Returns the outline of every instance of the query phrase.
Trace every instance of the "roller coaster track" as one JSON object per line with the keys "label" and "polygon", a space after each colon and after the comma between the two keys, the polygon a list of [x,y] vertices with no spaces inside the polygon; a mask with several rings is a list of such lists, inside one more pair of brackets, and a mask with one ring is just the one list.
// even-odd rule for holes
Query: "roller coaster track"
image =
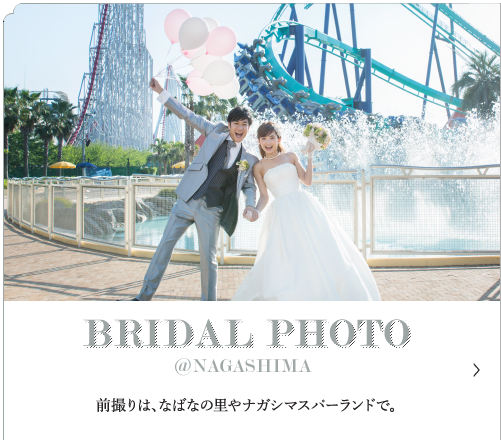
{"label": "roller coaster track", "polygon": [[[444,4],[439,4],[439,11],[441,12],[483,45],[499,56],[500,54],[500,49],[499,45],[475,28],[457,13]],[[437,25],[436,29],[440,36],[452,44],[455,44],[457,49],[466,55],[475,54],[476,51],[467,40],[451,30],[450,26],[445,23],[441,20],[437,20]],[[432,13],[427,9],[418,4],[403,4],[401,5],[429,26],[433,28],[434,17]]]}
{"label": "roller coaster track", "polygon": [[73,144],[77,137],[85,117],[86,113],[91,97],[98,65],[101,49],[101,48],[108,9],[109,4],[105,4],[103,9],[102,16],[100,20],[99,34],[98,38],[98,42],[95,59],[94,60],[93,68],[87,94],[81,114],[74,131],[70,137],[68,144]]}
{"label": "roller coaster track", "polygon": [[[264,49],[264,56],[260,57],[259,63],[262,67],[270,63],[272,70],[264,73],[271,80],[282,77],[287,81],[285,87],[280,86],[281,89],[292,94],[302,91],[309,94],[309,99],[320,104],[325,104],[335,102],[342,106],[342,110],[346,110],[346,103],[342,101],[324,97],[296,81],[287,71],[282,64],[279,57],[275,55],[272,46],[274,40],[278,43],[285,40],[294,40],[294,33],[290,29],[299,25],[304,27],[304,42],[308,45],[327,52],[344,60],[358,67],[363,66],[365,61],[360,49],[356,49],[313,28],[294,21],[280,20],[269,23],[261,32],[259,37],[264,43],[257,45]],[[446,104],[457,108],[461,107],[462,100],[426,86],[403,75],[373,59],[371,74],[408,93],[439,106],[446,108]]]}

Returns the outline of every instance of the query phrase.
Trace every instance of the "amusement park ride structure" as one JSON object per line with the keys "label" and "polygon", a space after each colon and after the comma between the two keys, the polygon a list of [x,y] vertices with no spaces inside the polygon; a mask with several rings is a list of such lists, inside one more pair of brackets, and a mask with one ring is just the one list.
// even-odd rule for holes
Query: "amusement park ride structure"
{"label": "amusement park ride structure", "polygon": [[79,115],[76,128],[69,140],[70,144],[85,145],[84,140],[99,141],[126,148],[145,149],[151,144],[153,136],[152,129],[152,93],[148,86],[149,79],[153,76],[153,61],[146,47],[146,39],[143,25],[144,11],[144,4],[99,4],[99,23],[94,24],[89,50],[89,73],[84,74],[80,90],[78,103]]}
{"label": "amusement park ride structure", "polygon": [[[446,93],[436,42],[437,39],[449,43],[453,53],[454,74],[457,81],[456,54],[462,58],[476,52],[469,42],[455,31],[454,26],[459,27],[487,49],[500,56],[499,45],[476,29],[452,9],[452,5],[440,4],[433,5],[434,13],[418,4],[402,4],[406,9],[432,28],[426,79],[424,84],[409,78],[373,59],[370,48],[358,48],[355,21],[355,6],[350,3],[351,46],[342,41],[336,4],[325,4],[323,32],[299,22],[295,4],[281,4],[271,19],[251,45],[239,44],[241,50],[234,57],[235,70],[240,84],[240,93],[255,111],[264,112],[270,110],[282,119],[294,119],[299,115],[310,117],[321,115],[326,118],[339,118],[359,110],[372,115],[372,76],[376,77],[423,100],[422,116],[424,120],[427,102],[444,107],[450,120],[465,116],[461,110],[461,98]],[[161,109],[154,134],[152,130],[152,93],[148,86],[149,79],[153,76],[153,61],[147,49],[143,24],[144,4],[101,4],[99,8],[99,22],[94,24],[89,50],[89,73],[85,73],[81,85],[78,103],[79,116],[75,131],[71,135],[69,143],[85,146],[84,140],[99,141],[127,148],[146,149],[158,137],[170,141],[179,141],[182,137],[181,121]],[[340,57],[347,98],[332,99],[324,95],[326,55]],[[319,89],[314,90],[305,50],[306,45],[321,50]],[[167,64],[165,88],[174,96],[180,96],[180,82],[171,64]],[[441,84],[441,92],[428,86],[434,57],[436,62]],[[354,66],[356,90],[352,93],[349,85],[347,63]],[[331,10],[336,30],[336,38],[328,35]],[[389,117],[384,121],[389,125],[402,124],[403,117]],[[286,60],[288,42],[294,45],[293,51]],[[282,42],[282,53],[276,54],[274,48]],[[449,21],[450,25],[438,19],[440,12]],[[280,18],[289,9],[291,13],[288,20]],[[313,4],[306,4],[304,8],[309,9]]]}
{"label": "amusement park ride structure", "polygon": [[[181,120],[174,115],[171,114],[167,115],[167,110],[163,105],[160,110],[154,134],[154,138],[155,140],[159,138],[171,142],[182,141],[182,125]],[[175,72],[172,64],[167,64],[166,71],[166,80],[163,88],[179,100],[181,93],[181,82],[178,76]]]}
{"label": "amusement park ride structure", "polygon": [[[423,100],[422,120],[425,116],[427,102],[444,107],[450,120],[450,110],[455,110],[454,117],[462,116],[460,98],[446,94],[436,43],[437,38],[452,45],[455,80],[457,80],[456,51],[461,57],[475,52],[471,45],[454,31],[455,23],[489,50],[499,56],[499,45],[480,32],[452,10],[452,5],[434,4],[434,15],[420,5],[408,4],[402,5],[431,27],[432,33],[425,85],[413,80],[371,58],[371,48],[359,49],[357,45],[355,19],[355,6],[350,3],[350,12],[352,36],[352,47],[341,40],[336,4],[325,4],[323,32],[299,22],[294,4],[282,4],[251,46],[239,44],[241,50],[234,58],[235,66],[240,82],[240,93],[254,110],[260,112],[271,110],[279,117],[293,120],[299,113],[305,116],[322,115],[327,118],[338,118],[358,110],[372,114],[372,75]],[[332,99],[324,96],[325,65],[327,53],[340,58],[347,95],[345,99]],[[318,92],[314,90],[305,51],[306,44],[322,51],[320,78]],[[441,82],[441,92],[428,86],[434,55]],[[348,80],[347,62],[355,66],[356,90],[352,97]],[[331,8],[336,29],[336,39],[328,35],[330,12]],[[289,59],[285,59],[287,44],[293,41],[294,47]],[[274,43],[283,43],[282,52],[278,56],[274,50]],[[438,18],[439,11],[450,20],[450,27]],[[291,15],[287,21],[281,18],[288,7]],[[365,90],[364,101],[361,93],[364,86]],[[308,4],[303,8],[308,9],[313,4]]]}

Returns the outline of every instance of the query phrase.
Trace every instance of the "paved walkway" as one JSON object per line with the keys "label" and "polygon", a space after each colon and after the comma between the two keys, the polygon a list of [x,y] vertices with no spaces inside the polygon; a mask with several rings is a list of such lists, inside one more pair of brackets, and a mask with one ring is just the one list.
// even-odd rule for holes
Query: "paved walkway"
{"label": "paved walkway", "polygon": [[[20,228],[4,219],[4,299],[29,301],[52,300],[110,300],[131,298],[138,293],[150,259],[126,257],[76,247],[47,239]],[[500,301],[499,266],[412,268],[372,268],[383,301],[445,300],[465,300],[472,301],[483,300]],[[171,262],[154,300],[200,300],[200,270],[198,264]],[[230,300],[251,266],[220,266],[218,282],[218,300]]]}

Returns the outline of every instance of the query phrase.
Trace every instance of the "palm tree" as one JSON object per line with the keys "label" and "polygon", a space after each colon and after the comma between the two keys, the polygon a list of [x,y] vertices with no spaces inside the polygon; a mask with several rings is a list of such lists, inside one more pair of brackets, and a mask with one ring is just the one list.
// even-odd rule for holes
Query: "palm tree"
{"label": "palm tree", "polygon": [[[170,142],[168,143],[165,166],[167,163],[168,158],[170,168],[175,162],[176,163],[183,159],[184,145],[182,142]],[[164,169],[164,174],[167,174],[166,165]],[[172,167],[169,171],[172,172]]]}
{"label": "palm tree", "polygon": [[53,140],[56,134],[57,121],[54,114],[52,107],[44,103],[40,110],[40,118],[41,116],[40,124],[36,126],[35,131],[39,138],[43,141],[44,145],[44,176],[47,176],[48,157],[49,151],[49,145]]}
{"label": "palm tree", "polygon": [[[194,128],[187,124],[185,124],[185,139],[184,143],[185,147],[185,170],[187,169],[192,159],[194,152]],[[179,76],[182,84],[181,86],[182,90],[182,101],[185,106],[192,111],[194,111],[194,94],[189,88],[186,82],[187,77]]]}
{"label": "palm tree", "polygon": [[13,132],[18,128],[19,120],[19,107],[17,87],[15,88],[4,88],[4,178],[8,179],[9,144],[8,139],[9,134]]}
{"label": "palm tree", "polygon": [[462,110],[471,110],[476,108],[480,117],[487,117],[491,114],[494,102],[499,99],[500,89],[500,69],[499,58],[495,55],[489,58],[487,51],[483,53],[477,53],[471,56],[465,71],[457,82],[453,84],[452,89],[454,93],[464,92]]}
{"label": "palm tree", "polygon": [[24,176],[28,177],[29,173],[28,169],[29,151],[29,137],[38,123],[40,118],[39,111],[42,104],[38,99],[41,93],[31,93],[27,90],[22,90],[18,93],[19,105],[19,129],[23,136],[24,164]]}
{"label": "palm tree", "polygon": [[[58,141],[58,150],[57,159],[59,163],[62,159],[62,153],[63,141],[69,137],[73,131],[77,116],[72,112],[76,107],[67,101],[59,100],[52,103],[52,108],[55,120],[56,120],[55,129],[55,136]],[[61,170],[59,170],[59,175],[61,175]]]}
{"label": "palm tree", "polygon": [[151,145],[152,149],[154,150],[157,157],[158,161],[159,174],[161,174],[162,164],[163,164],[164,174],[166,174],[167,159],[168,155],[169,147],[169,142],[163,139],[156,139],[155,143]]}

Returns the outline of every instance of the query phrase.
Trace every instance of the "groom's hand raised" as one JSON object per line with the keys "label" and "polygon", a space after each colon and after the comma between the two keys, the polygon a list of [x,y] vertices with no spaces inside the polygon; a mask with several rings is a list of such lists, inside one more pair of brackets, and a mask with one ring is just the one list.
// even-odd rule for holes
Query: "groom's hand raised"
{"label": "groom's hand raised", "polygon": [[149,83],[149,85],[151,89],[159,94],[164,90],[157,80],[154,78],[152,78]]}

